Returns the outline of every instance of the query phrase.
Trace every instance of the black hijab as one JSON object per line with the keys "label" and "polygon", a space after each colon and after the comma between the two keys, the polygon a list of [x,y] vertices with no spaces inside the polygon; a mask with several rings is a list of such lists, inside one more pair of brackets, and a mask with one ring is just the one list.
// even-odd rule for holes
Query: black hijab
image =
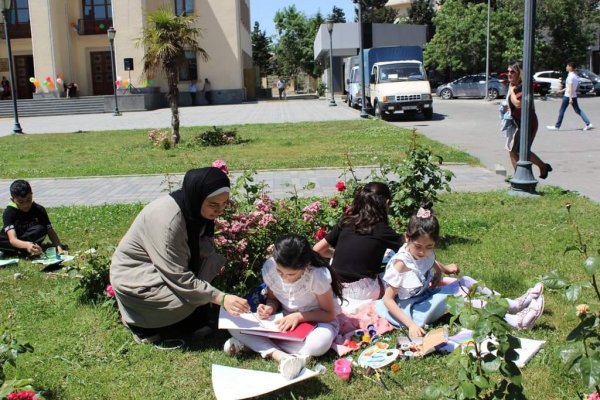
{"label": "black hijab", "polygon": [[225,173],[219,169],[214,167],[207,167],[205,168],[193,169],[186,172],[181,189],[175,191],[170,194],[176,202],[184,215],[188,237],[188,244],[191,254],[190,267],[197,267],[200,261],[199,246],[199,240],[201,236],[214,236],[214,221],[203,218],[200,214],[201,207],[205,199],[211,194],[217,190],[225,187],[230,188],[230,183],[229,179]]}

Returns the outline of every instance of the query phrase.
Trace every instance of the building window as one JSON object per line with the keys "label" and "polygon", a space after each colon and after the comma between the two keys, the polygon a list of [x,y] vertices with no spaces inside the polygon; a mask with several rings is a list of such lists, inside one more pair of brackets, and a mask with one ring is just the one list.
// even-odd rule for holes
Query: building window
{"label": "building window", "polygon": [[14,0],[10,11],[9,24],[10,35],[12,39],[21,38],[31,38],[30,20],[28,0]]}
{"label": "building window", "polygon": [[175,0],[175,14],[179,16],[184,15],[193,15],[194,11],[194,7],[193,6],[194,0]]}
{"label": "building window", "polygon": [[83,19],[79,21],[79,33],[84,35],[99,34],[106,34],[107,30],[112,24],[112,11],[111,0],[82,0],[83,8]]}
{"label": "building window", "polygon": [[192,51],[186,51],[185,54],[186,61],[184,65],[180,68],[179,75],[179,81],[189,81],[198,79],[197,64],[197,57],[196,52]]}

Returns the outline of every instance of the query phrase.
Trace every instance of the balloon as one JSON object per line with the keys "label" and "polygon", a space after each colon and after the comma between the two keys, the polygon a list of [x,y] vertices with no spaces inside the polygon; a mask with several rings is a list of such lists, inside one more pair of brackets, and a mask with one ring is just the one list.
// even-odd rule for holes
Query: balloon
{"label": "balloon", "polygon": [[75,31],[79,31],[80,27],[79,25],[75,25],[74,28]]}
{"label": "balloon", "polygon": [[115,85],[118,86],[120,85],[120,80],[115,80]]}
{"label": "balloon", "polygon": [[51,82],[52,80],[51,76],[47,76],[45,80]]}
{"label": "balloon", "polygon": [[100,29],[105,29],[105,24],[101,24],[99,25]]}
{"label": "balloon", "polygon": [[129,83],[130,82],[126,79],[124,80],[123,81],[123,85],[127,87]]}
{"label": "balloon", "polygon": [[48,82],[46,81],[42,81],[42,85],[45,86],[49,85],[48,84]]}
{"label": "balloon", "polygon": [[34,77],[30,77],[29,80],[29,82],[34,83],[35,82],[35,78]]}
{"label": "balloon", "polygon": [[117,76],[117,80],[120,81],[122,81],[122,77],[121,76]]}
{"label": "balloon", "polygon": [[39,80],[35,79],[33,83],[35,87],[39,87],[40,85],[40,84]]}
{"label": "balloon", "polygon": [[147,82],[148,85],[151,86],[153,85],[154,81],[152,79],[148,79]]}
{"label": "balloon", "polygon": [[56,79],[56,83],[59,85],[62,85],[63,84],[63,80],[59,77]]}

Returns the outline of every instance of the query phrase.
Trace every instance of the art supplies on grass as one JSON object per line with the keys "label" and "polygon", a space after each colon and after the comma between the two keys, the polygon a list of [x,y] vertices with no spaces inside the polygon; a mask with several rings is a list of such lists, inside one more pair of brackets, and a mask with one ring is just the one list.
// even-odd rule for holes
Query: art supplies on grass
{"label": "art supplies on grass", "polygon": [[34,260],[31,262],[37,264],[41,264],[45,267],[65,262],[68,262],[74,260],[75,256],[65,255],[56,255],[55,257],[51,258],[42,258]]}
{"label": "art supplies on grass", "polygon": [[397,349],[389,349],[388,343],[378,342],[376,344],[365,349],[360,355],[357,361],[360,366],[366,368],[370,367],[375,369],[383,367],[391,363],[397,359],[401,351]]}
{"label": "art supplies on grass", "polygon": [[433,352],[448,342],[448,330],[446,326],[438,328],[429,331],[424,337],[410,338],[403,336],[398,337],[398,346],[400,349],[402,355],[408,358],[413,357],[421,357]]}
{"label": "art supplies on grass", "polygon": [[315,329],[316,325],[315,323],[304,322],[300,324],[293,330],[282,332],[278,327],[276,321],[284,317],[282,313],[275,314],[267,319],[260,319],[256,313],[245,313],[237,317],[230,314],[221,307],[219,315],[219,321],[218,325],[219,329],[229,329],[240,330],[241,333],[267,337],[274,339],[297,341],[303,341],[310,332]]}

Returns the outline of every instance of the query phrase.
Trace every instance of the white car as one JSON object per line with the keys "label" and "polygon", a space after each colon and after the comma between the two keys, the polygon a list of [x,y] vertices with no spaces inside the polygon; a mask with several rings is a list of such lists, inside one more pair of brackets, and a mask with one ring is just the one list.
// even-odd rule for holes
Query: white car
{"label": "white car", "polygon": [[[541,71],[537,72],[533,75],[534,79],[540,82],[547,82],[551,84],[551,88],[550,89],[551,93],[555,93],[563,88],[563,73],[556,71]],[[579,78],[579,84],[577,90],[578,94],[586,93],[593,89],[593,83],[589,79],[583,78]]]}

